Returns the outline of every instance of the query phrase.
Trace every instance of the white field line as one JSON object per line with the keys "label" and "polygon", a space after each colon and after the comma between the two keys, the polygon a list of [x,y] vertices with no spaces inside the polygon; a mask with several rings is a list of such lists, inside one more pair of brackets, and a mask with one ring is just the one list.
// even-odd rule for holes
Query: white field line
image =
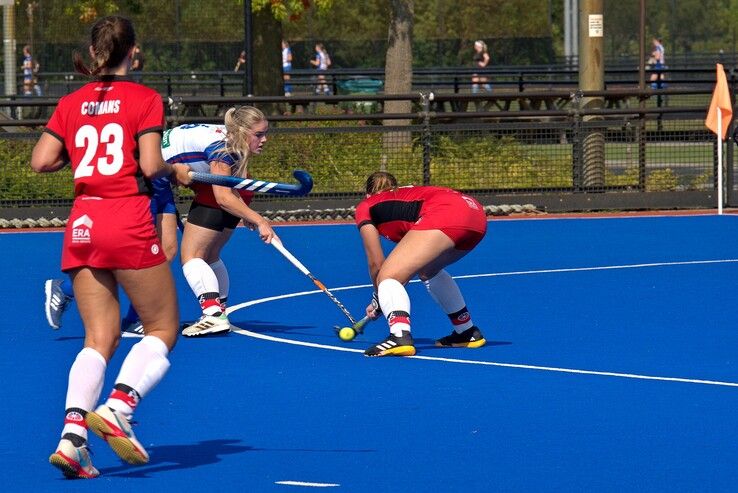
{"label": "white field line", "polygon": [[[732,382],[677,377],[657,376],[615,372],[520,364],[468,360],[453,358],[436,357],[416,355],[408,358],[413,359],[451,363],[542,371],[586,375],[633,379],[733,387],[738,387],[738,383]],[[548,274],[552,273],[579,272],[624,269],[649,268],[670,266],[701,265],[724,263],[737,263],[738,259],[723,259],[721,260],[704,260],[650,263],[606,266],[519,271],[453,276],[457,279],[465,279],[502,276]],[[306,347],[346,352],[363,353],[363,350],[337,346],[299,341],[261,334],[244,329],[237,329],[232,332],[242,335],[264,340]],[[323,292],[319,290],[312,290],[263,298],[242,303],[228,308],[229,314],[240,309],[267,302]],[[370,284],[330,288],[332,292],[337,291],[370,287]]]}
{"label": "white field line", "polygon": [[325,488],[328,487],[339,487],[341,484],[333,483],[318,483],[314,482],[292,481],[287,480],[285,481],[276,481],[275,484],[282,485],[292,486],[311,487]]}

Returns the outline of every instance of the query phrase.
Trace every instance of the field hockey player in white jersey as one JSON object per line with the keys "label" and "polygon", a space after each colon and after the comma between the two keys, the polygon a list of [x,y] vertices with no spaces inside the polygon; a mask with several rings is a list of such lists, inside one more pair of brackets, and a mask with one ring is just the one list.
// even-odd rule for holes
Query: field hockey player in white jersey
{"label": "field hockey player in white jersey", "polygon": [[[257,229],[260,237],[265,243],[270,243],[276,235],[267,219],[249,207],[253,196],[252,192],[205,184],[193,183],[191,187],[195,193],[185,226],[180,249],[184,276],[200,304],[202,315],[199,320],[183,329],[182,334],[190,337],[229,332],[231,327],[225,312],[229,288],[229,276],[220,254],[239,222],[252,229]],[[247,166],[251,155],[260,154],[267,139],[268,123],[263,113],[250,105],[229,109],[225,114],[224,125],[193,124],[176,127],[164,133],[162,144],[163,157],[170,163],[179,163],[189,165],[193,171],[210,173],[219,175],[248,176]]]}

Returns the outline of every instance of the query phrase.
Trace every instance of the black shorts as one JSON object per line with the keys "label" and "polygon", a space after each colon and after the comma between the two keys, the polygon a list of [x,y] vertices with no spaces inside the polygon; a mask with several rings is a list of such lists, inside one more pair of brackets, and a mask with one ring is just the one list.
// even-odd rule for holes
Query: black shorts
{"label": "black shorts", "polygon": [[235,229],[241,220],[240,218],[229,213],[219,208],[205,205],[193,201],[190,208],[187,218],[187,222],[191,223],[198,226],[221,232],[225,229]]}

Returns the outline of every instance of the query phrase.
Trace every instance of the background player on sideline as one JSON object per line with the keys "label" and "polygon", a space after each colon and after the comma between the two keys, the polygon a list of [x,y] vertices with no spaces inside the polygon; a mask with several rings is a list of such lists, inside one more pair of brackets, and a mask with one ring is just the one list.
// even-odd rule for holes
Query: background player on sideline
{"label": "background player on sideline", "polygon": [[[373,319],[384,313],[391,333],[387,339],[367,349],[364,354],[368,356],[411,356],[415,354],[410,321],[410,301],[404,285],[416,275],[423,281],[429,293],[448,316],[454,328],[451,334],[435,341],[437,346],[450,347],[481,347],[487,342],[473,322],[457,284],[443,268],[464,257],[480,242],[486,233],[487,223],[483,208],[475,199],[448,188],[425,186],[398,187],[394,176],[384,172],[376,172],[369,176],[366,183],[366,198],[356,208],[355,220],[360,232],[367,258],[370,276],[375,287],[375,296],[365,312]],[[398,244],[385,259],[380,239],[380,235]]]}

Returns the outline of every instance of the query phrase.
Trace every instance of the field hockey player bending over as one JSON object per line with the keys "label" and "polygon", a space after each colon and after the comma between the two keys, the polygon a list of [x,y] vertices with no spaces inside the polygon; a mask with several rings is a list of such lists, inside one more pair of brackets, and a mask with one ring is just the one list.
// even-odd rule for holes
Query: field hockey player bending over
{"label": "field hockey player bending over", "polygon": [[[410,300],[404,285],[416,275],[422,280],[431,296],[447,314],[454,328],[450,334],[437,340],[436,346],[477,348],[487,343],[482,334],[473,322],[457,284],[444,268],[465,256],[480,242],[486,233],[487,223],[483,207],[474,199],[451,189],[431,186],[416,186],[398,187],[394,176],[385,172],[375,172],[366,180],[366,198],[357,205],[355,219],[362,239],[375,292],[372,302],[366,309],[367,315],[373,319],[384,313],[389,325],[390,334],[385,340],[367,349],[364,354],[368,356],[413,356],[416,351],[411,333]],[[380,235],[398,244],[385,259],[380,239]]]}

